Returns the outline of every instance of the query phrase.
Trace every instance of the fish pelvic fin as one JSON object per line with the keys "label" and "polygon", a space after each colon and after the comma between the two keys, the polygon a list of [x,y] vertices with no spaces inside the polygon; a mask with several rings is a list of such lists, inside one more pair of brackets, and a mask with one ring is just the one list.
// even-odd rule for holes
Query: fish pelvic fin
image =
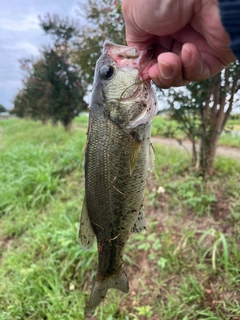
{"label": "fish pelvic fin", "polygon": [[155,157],[154,154],[154,149],[151,143],[150,143],[149,147],[149,151],[148,166],[148,170],[151,172],[153,172],[154,168]]}
{"label": "fish pelvic fin", "polygon": [[80,222],[79,234],[78,239],[79,243],[83,249],[89,250],[92,246],[95,238],[95,235],[92,228],[88,213],[87,208],[86,202],[86,198],[84,198],[81,215]]}
{"label": "fish pelvic fin", "polygon": [[103,280],[97,279],[96,280],[93,285],[89,302],[86,308],[85,312],[87,313],[95,308],[103,301],[106,296],[108,289],[112,288],[117,289],[125,293],[129,293],[129,286],[127,276],[124,269],[122,269],[122,273],[117,275],[114,275],[108,278]]}
{"label": "fish pelvic fin", "polygon": [[134,136],[132,140],[131,152],[130,157],[130,175],[132,174],[138,159],[140,150],[141,150],[141,139],[140,141]]}

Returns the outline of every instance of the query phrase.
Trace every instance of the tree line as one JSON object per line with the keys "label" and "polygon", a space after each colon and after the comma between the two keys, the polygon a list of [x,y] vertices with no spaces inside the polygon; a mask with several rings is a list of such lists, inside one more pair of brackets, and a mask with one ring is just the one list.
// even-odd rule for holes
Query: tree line
{"label": "tree line", "polygon": [[52,16],[48,15],[44,18],[40,18],[40,25],[46,34],[51,34],[53,42],[51,46],[42,48],[41,58],[36,61],[29,59],[23,59],[21,62],[21,67],[25,72],[26,76],[23,80],[23,87],[14,99],[14,109],[11,111],[19,117],[29,117],[36,120],[40,120],[45,124],[49,119],[54,124],[61,122],[67,130],[71,127],[73,118],[88,106],[84,100],[87,89],[86,83],[83,81],[81,69],[79,65],[71,61],[71,52],[75,38],[78,36],[77,26],[72,22],[67,19],[62,19],[56,15]]}
{"label": "tree line", "polygon": [[[104,40],[108,39],[116,43],[125,44],[125,32],[120,0],[89,0],[84,4],[80,4],[77,14],[84,18],[86,24],[80,27],[77,23],[66,18],[63,19],[56,15],[40,18],[40,25],[46,34],[51,35],[53,42],[51,46],[42,48],[41,58],[36,61],[29,59],[21,60],[21,66],[26,75],[23,81],[23,89],[15,96],[13,112],[20,117],[29,117],[33,119],[39,119],[45,124],[49,119],[53,123],[61,122],[66,129],[70,128],[73,120],[80,112],[86,109],[87,105],[84,99],[88,86],[92,84],[95,64],[101,52]],[[171,118],[176,119],[188,138],[192,143],[192,164],[202,175],[213,174],[214,162],[218,140],[235,105],[239,104],[240,70],[239,62],[232,64],[222,72],[207,80],[200,82],[194,82],[179,89],[161,90],[157,89],[160,100],[165,100],[168,106],[167,110]],[[200,150],[197,152],[197,141],[200,141]]]}

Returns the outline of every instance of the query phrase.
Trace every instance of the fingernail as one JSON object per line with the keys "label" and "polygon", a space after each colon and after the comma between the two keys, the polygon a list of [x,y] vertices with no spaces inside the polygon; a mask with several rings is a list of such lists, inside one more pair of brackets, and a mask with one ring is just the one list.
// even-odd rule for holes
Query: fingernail
{"label": "fingernail", "polygon": [[164,62],[159,62],[160,66],[159,71],[160,69],[160,73],[163,78],[167,79],[171,77],[173,73],[173,69],[171,65],[167,64]]}

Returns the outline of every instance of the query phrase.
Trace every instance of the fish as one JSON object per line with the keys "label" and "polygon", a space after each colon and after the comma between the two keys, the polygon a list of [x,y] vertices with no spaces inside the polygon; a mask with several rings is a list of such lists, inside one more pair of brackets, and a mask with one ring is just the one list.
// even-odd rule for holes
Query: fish
{"label": "fish", "polygon": [[85,193],[80,220],[79,237],[79,244],[86,249],[90,249],[96,237],[98,253],[98,266],[89,301],[86,307],[87,312],[94,310],[105,299],[108,289],[112,288],[117,289],[125,293],[129,292],[129,285],[127,275],[123,263],[124,248],[131,233],[145,230],[146,224],[143,203],[148,171],[152,171],[154,166],[154,153],[150,142],[151,130],[151,123],[158,110],[156,96],[149,81],[142,81],[142,71],[151,58],[152,53],[148,50],[139,50],[138,48],[120,45],[105,40],[102,53],[96,64],[91,101],[89,111],[89,117],[85,155]]}

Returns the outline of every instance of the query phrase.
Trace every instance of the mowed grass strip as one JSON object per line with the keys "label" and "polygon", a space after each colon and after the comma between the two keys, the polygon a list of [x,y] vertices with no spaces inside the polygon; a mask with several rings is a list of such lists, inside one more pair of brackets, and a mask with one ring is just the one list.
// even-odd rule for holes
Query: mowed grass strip
{"label": "mowed grass strip", "polygon": [[[189,159],[186,153],[156,145],[155,150],[155,175],[150,175],[145,200],[145,209],[147,221],[147,232],[131,235],[126,250],[124,261],[130,284],[130,294],[123,294],[115,290],[109,290],[105,303],[96,310],[92,318],[105,320],[118,319],[149,319],[154,320],[223,319],[236,320],[240,318],[240,188],[239,163],[221,158],[216,159],[216,175],[208,180],[204,180],[196,175],[189,167]],[[84,307],[89,295],[97,263],[97,251],[95,246],[89,251],[82,250],[77,243],[78,224],[84,192],[83,153],[86,140],[85,129],[77,128],[68,134],[61,127],[43,126],[38,122],[14,119],[0,123],[1,130],[0,179],[0,205],[1,209],[0,228],[0,320],[21,319],[84,319]]]}

